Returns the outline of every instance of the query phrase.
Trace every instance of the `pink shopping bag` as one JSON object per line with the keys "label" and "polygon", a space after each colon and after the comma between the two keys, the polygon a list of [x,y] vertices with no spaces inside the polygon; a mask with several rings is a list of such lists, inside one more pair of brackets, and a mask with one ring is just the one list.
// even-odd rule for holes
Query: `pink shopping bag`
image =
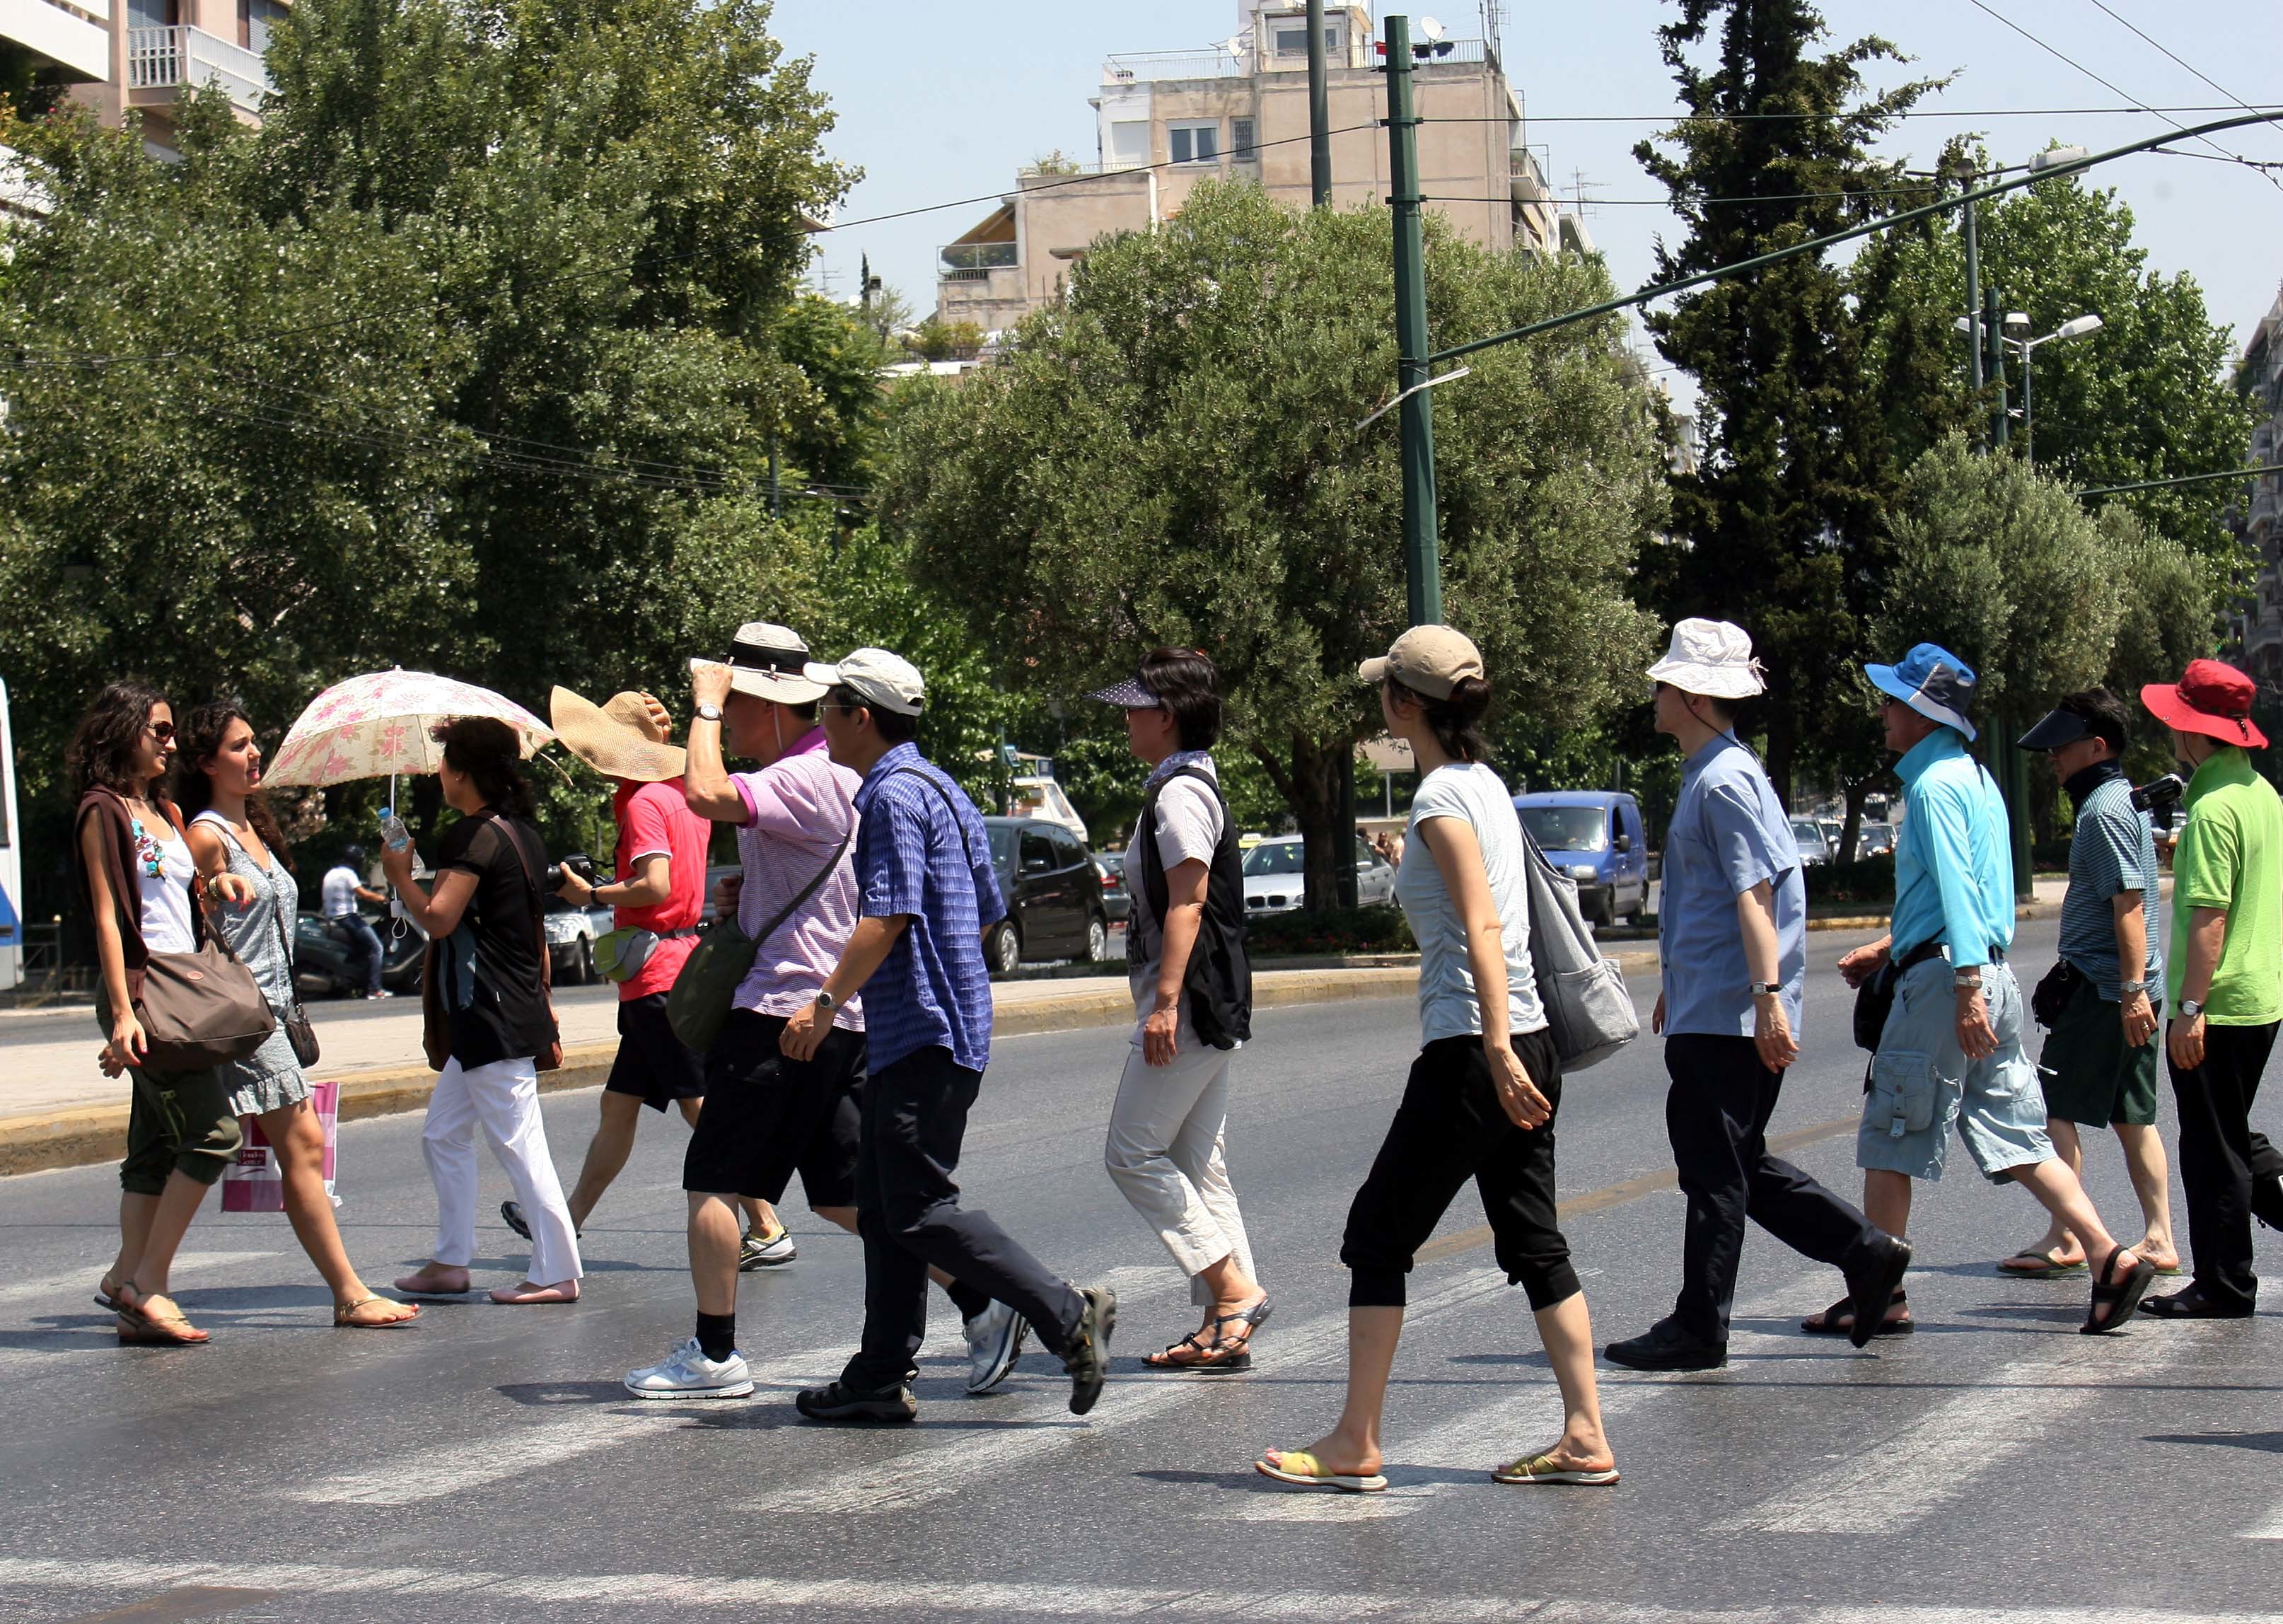
{"label": "pink shopping bag", "polygon": [[[282,1179],[275,1152],[261,1128],[258,1117],[242,1117],[243,1144],[235,1163],[224,1170],[222,1206],[224,1212],[276,1212],[283,1210]],[[324,1189],[336,1207],[341,1203],[335,1191],[338,1122],[339,1083],[334,1081],[314,1081],[309,1102],[323,1128]]]}

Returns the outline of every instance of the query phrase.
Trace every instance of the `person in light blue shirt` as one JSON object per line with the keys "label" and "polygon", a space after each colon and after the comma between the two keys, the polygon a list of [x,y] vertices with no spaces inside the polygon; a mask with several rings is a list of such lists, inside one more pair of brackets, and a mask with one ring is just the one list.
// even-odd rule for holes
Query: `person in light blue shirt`
{"label": "person in light blue shirt", "polygon": [[1768,1152],[1765,1136],[1787,1068],[1796,1059],[1805,964],[1805,901],[1800,859],[1787,812],[1757,757],[1736,737],[1737,706],[1765,688],[1746,632],[1730,623],[1691,619],[1676,625],[1667,656],[1650,669],[1656,730],[1673,738],[1686,757],[1679,798],[1665,836],[1658,910],[1663,984],[1652,1025],[1665,1036],[1667,1129],[1687,1208],[1681,1287],[1671,1313],[1642,1335],[1609,1345],[1605,1357],[1637,1370],[1704,1370],[1725,1366],[1730,1311],[1748,1219],[1807,1256],[1842,1269],[1863,1326],[1874,1325],[1909,1264],[1910,1251],[1806,1174]]}
{"label": "person in light blue shirt", "polygon": [[[1938,644],[1919,644],[1896,665],[1867,664],[1866,675],[1885,695],[1880,716],[1905,789],[1905,821],[1897,852],[1896,899],[1890,935],[1843,956],[1838,968],[1851,986],[1879,976],[1891,985],[1893,1000],[1876,1049],[1858,1142],[1857,1164],[1865,1170],[1864,1208],[1871,1222],[1895,1237],[1906,1235],[1913,1179],[1940,1180],[1952,1122],[1978,1167],[1991,1182],[2020,1182],[2100,1260],[2084,1331],[2112,1331],[2131,1316],[2154,1273],[2151,1266],[2112,1239],[2073,1171],[2054,1154],[2037,1070],[2023,1052],[2022,995],[2006,956],[2013,938],[2013,873],[2006,807],[1989,774],[1963,747],[1977,735],[1967,714],[1976,680],[1973,669]],[[1847,1331],[1854,1313],[1844,1299],[1802,1323],[1811,1333]],[[1877,1334],[1895,1334],[1913,1328],[1905,1292],[1896,1290]]]}

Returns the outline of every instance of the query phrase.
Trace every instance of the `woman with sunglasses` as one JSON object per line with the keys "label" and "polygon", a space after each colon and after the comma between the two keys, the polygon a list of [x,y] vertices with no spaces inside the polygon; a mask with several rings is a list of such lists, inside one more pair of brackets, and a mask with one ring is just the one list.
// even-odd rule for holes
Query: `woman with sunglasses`
{"label": "woman with sunglasses", "polygon": [[[189,1323],[168,1292],[172,1261],[200,1204],[240,1149],[241,1134],[230,1085],[217,1070],[166,1071],[150,1066],[148,1041],[129,997],[130,976],[153,952],[190,953],[197,947],[192,910],[197,871],[176,812],[160,791],[176,746],[171,707],[157,688],[131,679],[106,686],[82,718],[66,755],[67,773],[79,796],[74,850],[94,930],[99,968],[97,1014],[105,1034],[104,1070],[129,1074],[132,1089],[127,1152],[121,1166],[121,1250],[96,1291],[98,1303],[116,1312],[121,1342],[194,1346],[210,1339]],[[208,895],[242,907],[253,894],[244,879],[222,874],[207,887]]]}
{"label": "woman with sunglasses", "polygon": [[297,1238],[333,1294],[333,1324],[342,1328],[378,1328],[409,1322],[418,1308],[381,1298],[368,1290],[347,1257],[325,1183],[323,1128],[309,1100],[311,1089],[285,1030],[284,1017],[293,1003],[292,939],[300,894],[281,832],[260,789],[262,755],[249,720],[235,703],[216,700],[192,709],[183,725],[175,773],[178,804],[191,816],[186,839],[199,872],[213,885],[225,876],[237,876],[252,893],[248,903],[224,910],[221,919],[233,950],[253,972],[279,1024],[254,1054],[222,1069],[237,1115],[254,1118],[277,1156],[284,1210]]}
{"label": "woman with sunglasses", "polygon": [[1421,774],[1397,895],[1421,949],[1420,1002],[1423,1042],[1390,1129],[1349,1216],[1340,1257],[1350,1271],[1350,1362],[1345,1406],[1335,1430],[1303,1451],[1268,1450],[1255,1464],[1260,1474],[1297,1486],[1369,1493],[1384,1490],[1380,1424],[1415,1254],[1469,1178],[1478,1186],[1500,1268],[1526,1292],[1561,1394],[1566,1418],[1558,1441],[1493,1470],[1499,1483],[1607,1485],[1618,1480],[1598,1406],[1590,1316],[1556,1217],[1554,1121],[1561,1097],[1560,1063],[1534,984],[1529,942],[1527,847],[1507,786],[1486,764],[1480,725],[1492,693],[1473,642],[1445,626],[1414,627],[1359,673],[1378,685],[1387,730],[1410,746]]}

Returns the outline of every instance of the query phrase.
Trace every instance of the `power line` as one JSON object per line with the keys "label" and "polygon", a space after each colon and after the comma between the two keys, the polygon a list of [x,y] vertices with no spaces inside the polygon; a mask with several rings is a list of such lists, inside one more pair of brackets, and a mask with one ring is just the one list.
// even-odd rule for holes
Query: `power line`
{"label": "power line", "polygon": [[[1897,111],[1881,115],[1890,120],[2091,116],[2135,116],[2146,113],[2168,114],[2258,110],[2248,105],[2232,101],[2225,103],[2150,106],[2136,102],[2125,106],[2079,106],[1952,110],[1939,108]],[[1639,123],[1843,121],[1859,116],[1853,113],[1691,113],[1678,109],[1656,113],[1629,114],[1553,115],[1530,113],[1523,121],[1529,123]],[[1516,121],[1508,116],[1439,115],[1421,118],[1422,123],[1508,123]]]}
{"label": "power line", "polygon": [[[1976,8],[2062,62],[2130,101],[2138,101],[2121,87],[2091,69],[1997,11],[1983,0],[1969,0]],[[2206,137],[2197,137],[2207,146],[2241,163],[2250,163],[2240,154],[2229,152]],[[2283,190],[2283,183],[2270,175],[2269,179]],[[2143,104],[2140,110],[2153,115],[2155,112]]]}
{"label": "power line", "polygon": [[[2091,0],[2093,4],[2105,14],[2187,72],[2222,95],[2232,97],[2233,93],[2198,69],[2117,12],[2101,0]],[[2236,105],[2247,111],[2257,111],[2251,104],[2236,98]],[[2283,124],[2270,119],[2270,125],[2283,130]]]}

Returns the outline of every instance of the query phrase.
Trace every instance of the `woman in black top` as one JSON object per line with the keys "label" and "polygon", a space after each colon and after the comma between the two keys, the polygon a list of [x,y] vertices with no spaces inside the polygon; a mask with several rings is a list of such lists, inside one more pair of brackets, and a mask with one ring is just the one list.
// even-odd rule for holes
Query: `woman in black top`
{"label": "woman in black top", "polygon": [[444,753],[437,773],[446,803],[463,816],[443,837],[432,894],[413,878],[411,846],[384,847],[382,863],[409,917],[429,934],[432,946],[424,993],[432,1041],[448,1035],[448,1048],[424,1127],[423,1149],[439,1198],[439,1228],[432,1261],[395,1284],[415,1294],[458,1294],[469,1291],[477,1206],[476,1136],[479,1125],[508,1175],[532,1234],[533,1259],[520,1284],[492,1291],[492,1300],[513,1305],[577,1301],[581,1269],[573,1227],[550,1155],[537,1101],[537,1058],[557,1050],[557,1035],[548,996],[540,876],[547,861],[542,838],[531,823],[532,798],[519,769],[520,743],[513,729],[494,718],[458,718],[434,730]]}

